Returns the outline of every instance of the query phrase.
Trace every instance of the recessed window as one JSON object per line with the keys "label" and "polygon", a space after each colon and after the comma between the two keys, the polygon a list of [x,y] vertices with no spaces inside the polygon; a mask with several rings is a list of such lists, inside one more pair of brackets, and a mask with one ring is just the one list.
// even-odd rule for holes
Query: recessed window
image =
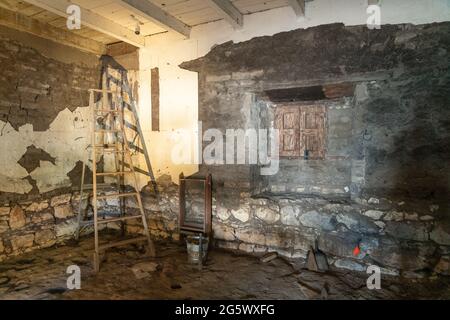
{"label": "recessed window", "polygon": [[321,105],[287,105],[277,107],[275,113],[275,128],[280,130],[280,157],[289,158],[318,159],[324,159],[325,155],[325,134],[326,108]]}

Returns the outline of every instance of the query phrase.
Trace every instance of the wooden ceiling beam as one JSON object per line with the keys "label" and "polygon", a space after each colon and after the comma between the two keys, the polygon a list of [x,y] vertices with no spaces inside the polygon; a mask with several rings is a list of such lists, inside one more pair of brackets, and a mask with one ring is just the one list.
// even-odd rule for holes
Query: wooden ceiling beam
{"label": "wooden ceiling beam", "polygon": [[288,0],[288,2],[290,6],[294,11],[297,17],[304,17],[305,15],[305,0]]}
{"label": "wooden ceiling beam", "polygon": [[207,0],[208,4],[212,6],[218,13],[236,29],[242,29],[244,21],[243,20],[243,14],[235,6],[231,1],[227,0]]}
{"label": "wooden ceiling beam", "polygon": [[175,32],[181,35],[185,38],[190,38],[191,27],[186,24],[175,17],[166,12],[154,4],[149,1],[137,0],[113,0],[128,9],[137,15],[145,18],[153,22],[164,29]]}
{"label": "wooden ceiling beam", "polygon": [[[141,48],[145,46],[145,38],[140,35],[136,35],[133,31],[91,11],[80,7],[81,11],[81,24],[90,28],[103,33],[120,40]],[[75,4],[68,0],[23,0],[26,2],[51,12],[63,17],[67,17],[68,15],[66,11],[69,6]]]}
{"label": "wooden ceiling beam", "polygon": [[64,45],[74,47],[81,50],[99,55],[106,53],[106,46],[99,42],[83,37],[72,32],[61,29],[39,21],[19,13],[8,10],[0,7],[0,25],[16,30],[29,33],[39,37],[54,41]]}

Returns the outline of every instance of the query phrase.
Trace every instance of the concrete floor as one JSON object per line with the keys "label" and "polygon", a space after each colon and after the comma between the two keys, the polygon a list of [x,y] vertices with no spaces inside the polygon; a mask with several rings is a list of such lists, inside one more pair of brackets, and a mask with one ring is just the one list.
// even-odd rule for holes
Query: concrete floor
{"label": "concrete floor", "polygon": [[[0,263],[0,299],[178,299],[367,299],[409,299],[450,298],[450,280],[446,278],[434,278],[415,280],[398,278],[382,279],[382,290],[371,291],[366,288],[366,275],[349,272],[340,272],[316,273],[300,269],[298,261],[294,263],[278,258],[268,263],[263,263],[255,256],[217,249],[211,251],[206,266],[200,271],[194,266],[188,264],[185,246],[172,243],[157,243],[158,257],[154,259],[145,258],[140,249],[134,246],[120,248],[109,251],[98,275],[93,274],[91,258],[93,239],[83,239],[79,245],[70,245],[52,248],[26,254],[18,258]],[[79,265],[82,275],[81,290],[68,290],[66,284],[67,277],[66,270],[69,265]],[[156,271],[143,272],[143,269],[156,266]]]}

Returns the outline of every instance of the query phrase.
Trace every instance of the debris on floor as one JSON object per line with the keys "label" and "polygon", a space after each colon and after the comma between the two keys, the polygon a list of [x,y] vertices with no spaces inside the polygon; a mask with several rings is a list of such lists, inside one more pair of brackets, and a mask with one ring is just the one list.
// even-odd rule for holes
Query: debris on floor
{"label": "debris on floor", "polygon": [[131,267],[131,269],[138,280],[148,277],[150,277],[153,272],[157,271],[158,267],[158,264],[154,262],[143,262],[135,265]]}
{"label": "debris on floor", "polygon": [[[86,300],[99,299],[115,300],[146,299],[179,299],[188,300],[211,299],[287,299],[294,300],[317,299],[423,299],[450,297],[450,279],[446,277],[438,277],[431,279],[411,279],[383,276],[382,281],[382,290],[369,290],[366,285],[367,274],[333,269],[323,273],[292,267],[301,263],[293,263],[282,257],[263,263],[260,255],[248,255],[240,252],[217,249],[211,250],[204,268],[200,271],[186,260],[186,247],[179,243],[157,243],[160,255],[150,260],[132,246],[112,249],[105,254],[107,258],[98,274],[94,273],[91,257],[93,238],[82,239],[78,246],[64,246],[45,249],[25,254],[21,257],[2,262],[0,269],[0,299],[82,299]],[[71,290],[67,288],[67,268],[75,264],[81,268],[81,290]]]}
{"label": "debris on floor", "polygon": [[271,252],[271,253],[266,254],[262,257],[260,258],[261,262],[266,263],[267,263],[277,258],[278,256],[279,255],[275,252]]}
{"label": "debris on floor", "polygon": [[327,260],[325,255],[321,252],[312,248],[311,248],[308,253],[307,258],[306,265],[305,265],[308,270],[318,272],[326,272],[329,268]]}

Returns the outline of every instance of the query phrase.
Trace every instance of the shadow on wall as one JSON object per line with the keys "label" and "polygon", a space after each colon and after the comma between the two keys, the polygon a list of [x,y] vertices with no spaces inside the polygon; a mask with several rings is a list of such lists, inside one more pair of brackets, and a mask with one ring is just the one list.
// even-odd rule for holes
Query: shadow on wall
{"label": "shadow on wall", "polygon": [[[412,202],[427,200],[439,205],[441,214],[449,211],[450,155],[450,114],[446,107],[445,96],[450,96],[450,92],[444,93],[438,91],[445,90],[442,86],[450,87],[450,83],[437,86],[431,84],[426,88],[423,81],[418,81],[412,77],[411,83],[401,96],[397,96],[396,83],[391,84],[376,88],[371,88],[375,95],[379,92],[383,91],[383,97],[372,99],[367,106],[364,120],[372,137],[366,144],[367,178],[367,195],[379,195],[394,199],[399,198],[411,199]],[[440,218],[449,218],[447,213]]]}
{"label": "shadow on wall", "polygon": [[[373,97],[366,107],[364,119],[371,137],[365,144],[367,169],[365,197],[378,196],[405,204],[400,209],[411,214],[432,215],[435,222],[415,221],[387,222],[391,235],[398,239],[403,237],[407,239],[384,244],[392,254],[396,251],[400,254],[399,263],[406,271],[415,259],[418,265],[422,264],[425,269],[434,264],[434,260],[439,255],[440,249],[431,242],[424,243],[414,241],[428,241],[433,230],[443,230],[445,235],[431,236],[431,240],[442,244],[450,240],[443,238],[450,233],[450,203],[449,199],[450,167],[450,113],[447,109],[450,84],[447,76],[447,83],[439,82],[439,77],[446,78],[441,75],[425,75],[412,75],[407,79],[378,84],[370,88]],[[408,81],[408,86],[402,86],[403,81]]]}

